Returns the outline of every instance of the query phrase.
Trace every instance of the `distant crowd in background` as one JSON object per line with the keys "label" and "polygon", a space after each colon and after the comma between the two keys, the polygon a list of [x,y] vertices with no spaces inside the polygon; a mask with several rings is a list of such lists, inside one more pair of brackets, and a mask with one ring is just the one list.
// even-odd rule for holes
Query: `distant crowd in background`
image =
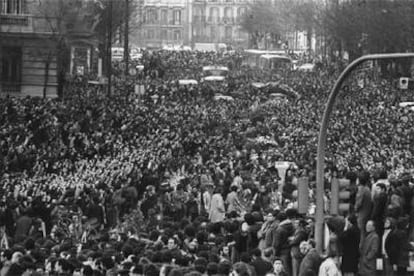
{"label": "distant crowd in background", "polygon": [[[314,71],[266,70],[244,66],[240,55],[193,52],[154,51],[144,53],[142,60],[143,71],[124,79],[119,64],[114,64],[114,94],[108,95],[81,80],[70,84],[70,92],[63,99],[3,98],[0,102],[0,275],[136,275],[163,276],[232,275],[237,276],[378,275],[378,268],[386,275],[407,275],[414,238],[414,112],[398,103],[413,100],[413,90],[399,90],[392,81],[379,79],[372,71],[359,71],[354,81],[347,81],[335,107],[328,132],[325,178],[325,201],[329,202],[332,177],[350,179],[350,209],[345,216],[326,219],[329,238],[323,256],[316,251],[314,237],[314,216],[317,136],[324,106],[340,67],[321,62]],[[269,92],[252,85],[258,83],[281,83],[299,94],[296,98],[272,98]],[[202,66],[221,65],[229,67],[229,74],[223,82],[202,81]],[[302,214],[298,212],[298,178],[308,176],[310,204],[309,212]],[[179,85],[179,79],[196,79],[199,84]],[[134,86],[138,83],[144,87],[137,94]],[[228,98],[217,98],[218,93]],[[283,168],[276,165],[289,164]]]}

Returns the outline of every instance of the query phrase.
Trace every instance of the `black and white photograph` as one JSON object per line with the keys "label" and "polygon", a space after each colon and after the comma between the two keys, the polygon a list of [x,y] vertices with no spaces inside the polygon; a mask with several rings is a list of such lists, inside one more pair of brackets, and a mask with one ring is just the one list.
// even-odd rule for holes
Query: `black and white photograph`
{"label": "black and white photograph", "polygon": [[0,0],[0,276],[414,276],[414,0]]}

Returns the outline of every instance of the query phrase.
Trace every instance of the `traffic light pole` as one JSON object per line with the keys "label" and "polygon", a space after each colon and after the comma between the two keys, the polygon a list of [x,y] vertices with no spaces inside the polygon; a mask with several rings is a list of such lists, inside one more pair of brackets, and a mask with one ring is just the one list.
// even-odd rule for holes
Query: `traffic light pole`
{"label": "traffic light pole", "polygon": [[323,253],[324,244],[323,246],[324,222],[324,179],[325,157],[326,139],[329,120],[337,97],[340,91],[341,86],[350,73],[359,65],[366,61],[371,60],[399,59],[402,58],[414,58],[414,53],[395,53],[391,54],[376,54],[363,56],[355,60],[347,66],[336,81],[331,91],[323,116],[319,134],[317,154],[317,172],[316,195],[315,233],[316,248],[319,253]]}
{"label": "traffic light pole", "polygon": [[108,82],[107,93],[109,97],[111,95],[112,79],[112,27],[113,29],[112,22],[113,4],[113,0],[109,0],[108,7],[108,16],[107,29],[108,33],[107,35],[108,39],[107,43],[107,74]]}

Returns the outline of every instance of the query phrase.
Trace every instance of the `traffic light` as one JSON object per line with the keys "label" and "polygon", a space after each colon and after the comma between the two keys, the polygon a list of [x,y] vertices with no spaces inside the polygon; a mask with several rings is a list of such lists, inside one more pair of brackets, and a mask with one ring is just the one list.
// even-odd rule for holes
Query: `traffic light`
{"label": "traffic light", "polygon": [[349,213],[350,209],[350,205],[349,201],[351,194],[351,193],[348,189],[350,185],[350,180],[346,179],[343,179],[333,178],[331,182],[331,197],[330,214],[333,215],[345,215],[345,213]]}
{"label": "traffic light", "polygon": [[298,180],[297,188],[298,194],[298,213],[301,214],[305,214],[308,212],[309,208],[309,178],[307,177],[300,177]]}

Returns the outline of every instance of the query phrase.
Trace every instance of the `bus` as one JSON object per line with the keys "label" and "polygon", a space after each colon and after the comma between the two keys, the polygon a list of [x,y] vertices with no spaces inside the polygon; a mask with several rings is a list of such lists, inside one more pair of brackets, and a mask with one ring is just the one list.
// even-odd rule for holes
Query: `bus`
{"label": "bus", "polygon": [[226,78],[229,72],[229,71],[228,67],[222,66],[205,66],[202,68],[203,76],[204,78],[213,77],[218,77],[223,80]]}
{"label": "bus", "polygon": [[260,67],[260,57],[264,55],[279,55],[283,56],[284,54],[286,57],[286,52],[283,50],[264,50],[252,49],[248,49],[243,52],[243,56],[242,65],[246,65],[252,67]]}
{"label": "bus", "polygon": [[260,68],[273,70],[274,69],[279,69],[283,68],[292,69],[292,62],[291,58],[285,55],[266,54],[259,56],[259,66]]}

